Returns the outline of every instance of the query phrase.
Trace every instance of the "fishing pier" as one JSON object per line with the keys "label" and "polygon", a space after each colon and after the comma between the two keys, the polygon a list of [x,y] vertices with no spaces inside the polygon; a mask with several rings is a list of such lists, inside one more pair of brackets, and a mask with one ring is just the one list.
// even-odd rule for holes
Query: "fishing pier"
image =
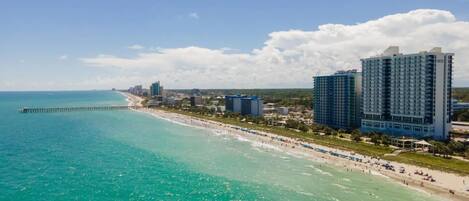
{"label": "fishing pier", "polygon": [[138,106],[116,105],[111,105],[113,106],[91,106],[61,107],[23,107],[19,109],[18,108],[18,112],[23,113],[52,113],[69,112],[90,111],[104,111],[121,110],[138,109],[142,107]]}

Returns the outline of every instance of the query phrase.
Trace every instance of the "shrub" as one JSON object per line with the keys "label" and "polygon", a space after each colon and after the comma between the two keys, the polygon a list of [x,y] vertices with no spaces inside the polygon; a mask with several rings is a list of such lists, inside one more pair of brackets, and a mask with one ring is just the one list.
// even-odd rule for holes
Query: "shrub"
{"label": "shrub", "polygon": [[361,140],[361,135],[356,133],[353,133],[352,131],[351,139],[356,142],[360,142]]}
{"label": "shrub", "polygon": [[299,123],[298,129],[303,132],[308,132],[309,131],[309,127],[303,123],[301,123],[300,125]]}

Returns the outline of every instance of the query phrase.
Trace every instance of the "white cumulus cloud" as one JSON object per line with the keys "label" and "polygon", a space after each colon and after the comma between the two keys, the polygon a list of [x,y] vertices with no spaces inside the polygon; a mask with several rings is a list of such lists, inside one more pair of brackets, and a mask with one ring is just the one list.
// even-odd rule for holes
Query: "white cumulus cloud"
{"label": "white cumulus cloud", "polygon": [[133,44],[135,45],[128,46],[128,49],[135,50],[140,50],[144,49],[144,46],[137,44]]}
{"label": "white cumulus cloud", "polygon": [[192,12],[188,14],[188,17],[194,19],[199,19],[200,18],[198,14],[199,13],[193,12]]}
{"label": "white cumulus cloud", "polygon": [[57,58],[60,60],[67,60],[68,59],[68,55],[64,54],[66,55],[62,55]]}
{"label": "white cumulus cloud", "polygon": [[[324,24],[310,31],[300,30],[277,31],[269,34],[269,38],[261,48],[255,49],[247,53],[234,53],[223,49],[212,49],[200,47],[190,47],[162,49],[141,53],[133,57],[123,57],[112,55],[99,55],[95,57],[81,59],[86,65],[109,68],[114,67],[124,72],[132,72],[132,76],[139,76],[143,79],[159,79],[169,88],[242,88],[289,87],[311,87],[313,75],[332,73],[337,70],[360,68],[360,59],[378,54],[391,45],[400,46],[403,53],[413,53],[430,49],[436,46],[442,47],[444,52],[455,52],[455,60],[454,79],[456,84],[469,84],[469,73],[467,65],[469,64],[469,22],[458,20],[451,12],[440,10],[421,9],[403,13],[395,14],[361,23],[349,25],[343,24]],[[142,84],[152,80],[141,80]]]}

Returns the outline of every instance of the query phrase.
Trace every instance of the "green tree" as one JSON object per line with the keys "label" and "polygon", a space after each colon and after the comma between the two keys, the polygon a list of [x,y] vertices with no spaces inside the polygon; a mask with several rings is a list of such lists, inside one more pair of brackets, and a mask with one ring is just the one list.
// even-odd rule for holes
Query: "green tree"
{"label": "green tree", "polygon": [[314,124],[311,126],[311,130],[314,132],[317,132],[321,130],[320,126],[316,124]]}
{"label": "green tree", "polygon": [[359,129],[355,129],[350,133],[353,135],[361,135],[361,133]]}
{"label": "green tree", "polygon": [[454,112],[454,114],[452,116],[454,121],[469,121],[469,109],[465,109],[467,110],[462,110]]}
{"label": "green tree", "polygon": [[300,126],[297,128],[303,132],[308,132],[309,130],[309,128],[306,124],[302,123],[298,125]]}
{"label": "green tree", "polygon": [[351,138],[352,140],[356,142],[360,142],[361,140],[361,135],[357,133],[352,133]]}
{"label": "green tree", "polygon": [[299,125],[299,122],[291,119],[288,119],[286,122],[286,127],[289,128],[297,129]]}
{"label": "green tree", "polygon": [[216,108],[210,108],[210,112],[211,114],[215,114],[216,112]]}
{"label": "green tree", "polygon": [[331,135],[334,131],[332,128],[328,127],[324,127],[322,131],[327,135]]}
{"label": "green tree", "polygon": [[451,151],[444,143],[436,141],[434,141],[432,142],[433,146],[432,151],[433,151],[435,155],[437,153],[439,154],[443,156],[443,157],[447,157],[452,153]]}
{"label": "green tree", "polygon": [[381,136],[380,138],[379,134],[376,133],[372,133],[370,137],[371,139],[370,141],[376,145],[379,145],[380,144]]}
{"label": "green tree", "polygon": [[387,135],[381,135],[381,143],[386,146],[390,146],[389,145],[391,142],[391,138]]}
{"label": "green tree", "polygon": [[460,142],[452,141],[448,143],[448,148],[449,148],[451,152],[462,153],[464,153],[465,149],[464,144]]}

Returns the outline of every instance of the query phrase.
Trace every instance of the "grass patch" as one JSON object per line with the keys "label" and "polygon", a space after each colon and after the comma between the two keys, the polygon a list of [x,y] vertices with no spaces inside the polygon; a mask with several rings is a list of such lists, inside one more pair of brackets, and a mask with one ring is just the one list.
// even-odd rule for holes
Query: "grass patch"
{"label": "grass patch", "polygon": [[451,172],[463,175],[469,175],[469,162],[464,161],[456,159],[450,159],[434,156],[429,153],[424,153],[406,152],[396,156],[385,156],[384,159],[409,164],[411,164],[432,169],[439,170],[447,172]]}

